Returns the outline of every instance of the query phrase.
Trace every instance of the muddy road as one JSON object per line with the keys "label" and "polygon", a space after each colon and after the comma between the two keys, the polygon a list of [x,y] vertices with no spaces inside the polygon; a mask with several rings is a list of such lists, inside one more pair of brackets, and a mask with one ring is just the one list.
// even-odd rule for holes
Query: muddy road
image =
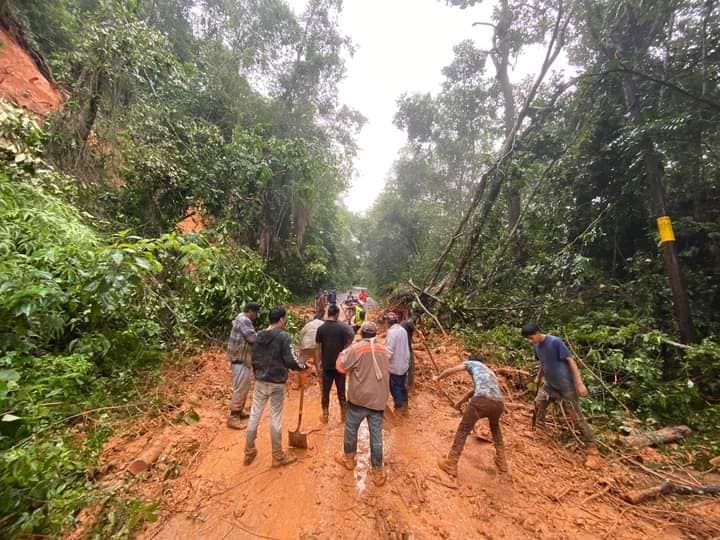
{"label": "muddy road", "polygon": [[[271,469],[270,441],[266,409],[257,439],[258,457],[249,467],[242,464],[245,432],[226,428],[230,369],[222,350],[210,350],[195,358],[169,380],[167,390],[177,398],[168,414],[144,418],[113,438],[103,453],[109,472],[102,482],[122,482],[124,494],[159,503],[158,522],[147,524],[138,537],[146,539],[329,539],[604,538],[709,538],[720,523],[718,500],[688,498],[635,507],[621,501],[617,494],[628,488],[655,485],[658,479],[628,468],[612,456],[601,471],[589,471],[583,465],[583,452],[573,441],[561,445],[559,433],[545,435],[529,430],[530,407],[522,398],[510,398],[502,423],[511,474],[499,476],[493,463],[494,447],[481,438],[489,435],[486,420],[478,423],[477,437],[470,436],[459,465],[459,480],[450,479],[435,463],[449,448],[460,417],[430,383],[433,367],[426,352],[417,352],[418,380],[411,396],[409,417],[401,418],[386,413],[384,432],[387,484],[377,488],[368,477],[368,432],[363,424],[357,471],[347,472],[332,459],[342,451],[343,429],[336,400],[331,403],[329,424],[320,423],[320,389],[314,377],[305,393],[303,431],[309,434],[310,449],[294,452],[299,462],[284,468]],[[158,441],[164,451],[151,469],[134,478],[122,469],[145,448]],[[449,339],[433,344],[434,357],[441,369],[457,363],[461,348]],[[283,415],[283,444],[287,446],[287,431],[296,429],[298,391],[290,388]],[[462,395],[469,382],[459,376],[448,386],[453,395]]]}

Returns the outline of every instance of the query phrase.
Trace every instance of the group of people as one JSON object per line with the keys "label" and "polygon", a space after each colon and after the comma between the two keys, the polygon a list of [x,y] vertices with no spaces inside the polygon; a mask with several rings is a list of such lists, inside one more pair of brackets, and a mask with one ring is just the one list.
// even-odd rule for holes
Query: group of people
{"label": "group of people", "polygon": [[[253,323],[261,310],[257,303],[248,303],[234,321],[227,350],[232,367],[233,383],[228,426],[237,429],[246,428],[245,465],[252,463],[257,454],[255,443],[259,422],[269,400],[270,404],[270,425],[273,467],[294,463],[296,458],[282,449],[281,419],[289,371],[298,371],[300,385],[306,384],[305,373],[313,363],[322,387],[321,422],[328,423],[331,390],[334,384],[344,429],[343,452],[336,457],[338,463],[350,470],[355,469],[359,426],[367,419],[370,436],[371,477],[377,486],[384,483],[382,426],[388,397],[392,395],[395,414],[408,415],[408,385],[412,385],[414,372],[412,340],[416,325],[413,320],[400,321],[397,312],[388,312],[385,317],[388,327],[384,344],[377,341],[378,327],[374,321],[363,321],[359,328],[359,340],[352,327],[339,321],[340,309],[336,303],[330,303],[302,328],[299,335],[299,356],[295,356],[290,335],[284,330],[287,314],[283,307],[275,307],[269,311],[270,326],[256,333]],[[547,406],[554,401],[566,402],[588,445],[588,455],[597,456],[593,434],[580,409],[579,397],[588,394],[576,363],[560,338],[542,332],[535,323],[522,327],[522,334],[531,344],[540,367],[536,380],[539,389],[535,401],[537,426],[544,427]],[[504,410],[503,395],[494,372],[478,356],[471,356],[468,360],[433,377],[434,382],[463,371],[473,380],[473,388],[456,404],[457,408],[468,401],[449,453],[438,461],[439,467],[451,476],[457,476],[457,465],[467,438],[479,419],[488,418],[496,452],[495,464],[502,473],[508,470],[500,424]],[[245,407],[253,375],[255,379],[251,410],[247,414]]]}
{"label": "group of people", "polygon": [[[351,288],[346,295],[342,303],[344,311],[344,321],[353,327],[354,332],[357,333],[361,325],[366,319],[366,308],[369,297],[367,290],[361,289],[356,297]],[[329,306],[338,303],[337,289],[333,288],[328,291],[320,288],[314,299],[314,306],[316,314],[324,314]]]}

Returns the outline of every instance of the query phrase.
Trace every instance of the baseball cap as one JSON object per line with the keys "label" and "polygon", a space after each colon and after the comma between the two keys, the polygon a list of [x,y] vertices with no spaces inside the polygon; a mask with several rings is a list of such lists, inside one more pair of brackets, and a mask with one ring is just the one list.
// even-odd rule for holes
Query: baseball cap
{"label": "baseball cap", "polygon": [[377,326],[374,322],[370,321],[364,321],[360,327],[360,329],[361,333],[372,334],[377,334]]}

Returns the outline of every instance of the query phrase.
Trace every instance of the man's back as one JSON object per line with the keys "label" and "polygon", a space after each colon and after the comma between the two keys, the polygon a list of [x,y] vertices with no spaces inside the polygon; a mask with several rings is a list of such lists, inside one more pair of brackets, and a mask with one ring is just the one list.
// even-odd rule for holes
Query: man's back
{"label": "man's back", "polygon": [[288,369],[299,369],[292,350],[290,334],[280,329],[268,329],[258,333],[255,346],[252,353],[252,363],[257,381],[277,383],[285,383],[288,378]]}
{"label": "man's back", "polygon": [[352,329],[347,325],[332,319],[324,322],[318,329],[315,341],[321,345],[322,359],[322,365],[324,370],[334,370],[336,361],[339,354],[352,340],[353,336]]}
{"label": "man's back", "polygon": [[299,334],[299,346],[301,350],[315,349],[317,343],[316,342],[317,331],[325,322],[321,319],[314,319],[307,323],[301,330]]}
{"label": "man's back", "polygon": [[405,329],[398,324],[394,324],[388,331],[386,337],[386,343],[388,348],[392,354],[390,365],[390,372],[397,375],[403,375],[407,372],[409,365],[410,353],[408,339],[408,335]]}
{"label": "man's back", "polygon": [[363,339],[350,347],[344,354],[342,366],[347,373],[349,380],[348,400],[355,405],[378,411],[384,410],[389,394],[389,371],[390,351],[383,345],[378,343],[373,339]]}

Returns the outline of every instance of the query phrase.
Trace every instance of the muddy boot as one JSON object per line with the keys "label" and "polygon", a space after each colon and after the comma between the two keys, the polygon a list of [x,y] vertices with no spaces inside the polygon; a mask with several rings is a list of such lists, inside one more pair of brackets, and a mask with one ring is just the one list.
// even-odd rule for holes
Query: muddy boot
{"label": "muddy boot", "polygon": [[321,422],[327,424],[329,420],[329,410],[327,409],[323,409],[322,412],[321,418]]}
{"label": "muddy boot", "polygon": [[255,448],[249,449],[246,448],[245,453],[244,460],[243,462],[245,466],[247,466],[251,464],[254,460],[257,455],[257,451]]}
{"label": "muddy boot", "polygon": [[452,477],[457,477],[457,460],[452,460],[449,456],[446,458],[440,458],[437,463],[440,469],[442,470]]}
{"label": "muddy boot", "polygon": [[589,446],[587,449],[585,464],[585,467],[591,470],[599,470],[603,469],[606,464],[605,460],[603,458],[599,452],[596,446]]}
{"label": "muddy boot", "polygon": [[242,411],[235,412],[231,412],[226,424],[228,428],[235,429],[244,429],[246,426],[246,421],[249,416]]}
{"label": "muddy boot", "polygon": [[501,473],[508,473],[508,468],[504,450],[504,447],[496,447],[496,452],[494,460],[497,468]]}
{"label": "muddy boot", "polygon": [[375,467],[371,468],[370,472],[370,476],[375,486],[379,487],[385,484],[386,480],[386,473],[384,467],[380,466],[381,467]]}
{"label": "muddy boot", "polygon": [[274,454],[272,462],[272,467],[280,467],[288,465],[293,463],[297,461],[296,457],[290,454],[286,453],[281,454],[276,456]]}
{"label": "muddy boot", "polygon": [[350,471],[354,471],[356,464],[355,453],[345,454],[344,452],[343,454],[339,454],[335,456],[335,461],[341,465],[345,468]]}

